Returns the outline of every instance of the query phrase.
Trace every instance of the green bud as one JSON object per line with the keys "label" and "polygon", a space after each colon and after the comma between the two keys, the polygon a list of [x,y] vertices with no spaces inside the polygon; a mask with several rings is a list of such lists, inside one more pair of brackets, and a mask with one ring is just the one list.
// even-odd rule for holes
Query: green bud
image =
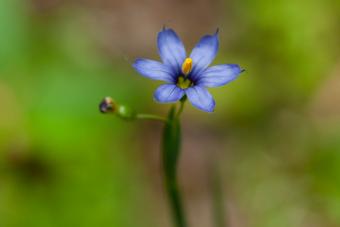
{"label": "green bud", "polygon": [[123,105],[119,105],[118,109],[116,113],[119,117],[125,120],[134,120],[136,117],[136,112],[132,109],[129,107]]}

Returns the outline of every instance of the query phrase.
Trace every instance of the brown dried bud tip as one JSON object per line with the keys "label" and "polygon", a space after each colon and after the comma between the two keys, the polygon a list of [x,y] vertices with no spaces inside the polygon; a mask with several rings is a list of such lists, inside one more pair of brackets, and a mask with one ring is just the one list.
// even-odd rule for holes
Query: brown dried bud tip
{"label": "brown dried bud tip", "polygon": [[115,112],[116,108],[116,104],[115,103],[111,97],[106,97],[100,102],[99,107],[99,109],[101,113],[111,113]]}

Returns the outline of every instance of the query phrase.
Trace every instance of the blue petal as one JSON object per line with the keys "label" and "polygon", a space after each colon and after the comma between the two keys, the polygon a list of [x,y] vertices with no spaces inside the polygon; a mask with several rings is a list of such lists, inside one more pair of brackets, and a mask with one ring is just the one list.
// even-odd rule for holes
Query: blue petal
{"label": "blue petal", "polygon": [[133,66],[142,76],[155,80],[159,80],[169,82],[174,82],[175,80],[175,74],[172,68],[157,61],[146,59],[138,59],[134,62]]}
{"label": "blue petal", "polygon": [[200,86],[194,86],[185,90],[187,96],[192,105],[203,111],[208,112],[213,112],[215,107],[215,102],[211,94],[204,88]]}
{"label": "blue petal", "polygon": [[154,97],[156,101],[163,103],[175,102],[182,98],[184,94],[184,91],[180,88],[173,84],[165,84],[158,87],[154,94]]}
{"label": "blue petal", "polygon": [[158,33],[158,38],[157,38],[159,53],[161,58],[164,63],[165,64],[171,66],[176,73],[180,73],[181,67],[186,57],[186,52],[184,46],[182,42],[176,33],[171,29],[164,28],[161,32]]}
{"label": "blue petal", "polygon": [[210,67],[201,73],[197,78],[197,84],[198,84],[205,87],[216,87],[224,85],[230,82],[238,77],[238,76],[242,71],[242,70],[239,65],[233,64],[224,64],[222,65],[218,65]]}
{"label": "blue petal", "polygon": [[199,73],[206,69],[209,65],[214,59],[218,51],[219,43],[218,38],[218,34],[217,32],[213,35],[207,35],[201,38],[201,39],[194,49],[192,51],[190,57],[193,61],[192,66],[193,64],[193,68],[191,73],[193,80],[197,77]]}

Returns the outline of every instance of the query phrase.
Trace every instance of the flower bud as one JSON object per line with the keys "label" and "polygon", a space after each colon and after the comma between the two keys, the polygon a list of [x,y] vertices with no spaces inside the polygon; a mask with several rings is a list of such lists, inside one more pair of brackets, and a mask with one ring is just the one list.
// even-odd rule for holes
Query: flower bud
{"label": "flower bud", "polygon": [[117,108],[117,105],[116,104],[111,97],[105,97],[100,103],[99,105],[99,109],[101,113],[112,113],[116,112]]}
{"label": "flower bud", "polygon": [[116,113],[119,117],[125,120],[134,120],[136,117],[136,112],[134,110],[127,106],[121,105],[120,104]]}
{"label": "flower bud", "polygon": [[99,109],[101,113],[112,113],[116,115],[122,119],[127,120],[134,120],[136,117],[136,113],[134,110],[127,106],[116,103],[111,97],[106,97],[100,102],[99,107]]}

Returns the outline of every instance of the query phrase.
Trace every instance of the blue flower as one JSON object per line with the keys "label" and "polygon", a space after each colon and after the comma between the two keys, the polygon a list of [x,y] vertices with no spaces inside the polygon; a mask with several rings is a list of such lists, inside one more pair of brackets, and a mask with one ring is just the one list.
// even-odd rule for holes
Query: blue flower
{"label": "blue flower", "polygon": [[209,66],[216,56],[219,47],[218,32],[212,35],[204,35],[192,51],[189,57],[187,57],[185,48],[182,42],[174,30],[165,27],[158,35],[157,40],[159,53],[162,62],[141,58],[135,60],[133,67],[143,76],[155,80],[160,80],[167,83],[158,87],[154,94],[154,99],[159,102],[164,103],[176,102],[186,95],[193,106],[203,111],[209,112],[213,112],[215,107],[215,102],[212,96],[206,88],[209,87],[216,87],[224,85],[235,79],[243,71],[238,64],[223,64],[210,67]]}

